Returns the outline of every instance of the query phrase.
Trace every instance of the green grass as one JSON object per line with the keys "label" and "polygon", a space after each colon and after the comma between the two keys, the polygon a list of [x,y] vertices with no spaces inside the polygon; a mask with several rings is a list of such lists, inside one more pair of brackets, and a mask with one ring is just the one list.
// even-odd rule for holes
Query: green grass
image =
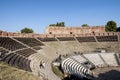
{"label": "green grass", "polygon": [[52,65],[52,69],[55,74],[62,79],[63,79],[63,74],[58,67]]}
{"label": "green grass", "polygon": [[0,80],[40,80],[40,78],[36,76],[29,72],[15,68],[8,65],[2,62],[0,62]]}

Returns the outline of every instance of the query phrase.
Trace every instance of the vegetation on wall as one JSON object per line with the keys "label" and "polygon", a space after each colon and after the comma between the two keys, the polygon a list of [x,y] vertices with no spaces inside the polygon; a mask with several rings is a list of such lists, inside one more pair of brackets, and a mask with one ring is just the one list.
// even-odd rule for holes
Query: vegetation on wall
{"label": "vegetation on wall", "polygon": [[48,26],[52,26],[61,27],[65,27],[65,22],[58,22],[55,24],[51,24]]}
{"label": "vegetation on wall", "polygon": [[31,30],[33,29],[27,28],[26,27],[22,29],[21,32],[22,33],[33,33],[35,31]]}
{"label": "vegetation on wall", "polygon": [[89,25],[87,24],[82,24],[82,27],[89,27]]}

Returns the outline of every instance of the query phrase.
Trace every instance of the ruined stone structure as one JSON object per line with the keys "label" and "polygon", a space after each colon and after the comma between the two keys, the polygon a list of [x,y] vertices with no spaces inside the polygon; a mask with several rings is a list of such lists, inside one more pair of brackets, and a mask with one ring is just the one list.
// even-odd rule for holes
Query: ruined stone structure
{"label": "ruined stone structure", "polygon": [[54,26],[50,26],[46,28],[45,33],[46,34],[89,34],[93,32],[97,33],[101,33],[105,32],[105,27],[104,26],[100,26],[86,27],[58,27]]}
{"label": "ruined stone structure", "polygon": [[[11,32],[7,32],[0,30],[0,36],[3,37],[20,37],[33,38],[49,38],[62,37],[87,37],[100,36],[115,36],[119,35],[119,32],[105,32],[104,29],[103,31],[101,27],[101,30],[98,31],[102,31],[97,33],[95,30],[93,35],[92,30],[91,33],[83,34],[82,33],[80,34],[75,33],[77,34],[41,34],[29,33],[25,34],[27,33],[19,33]],[[54,30],[54,32],[55,32],[55,31]]]}
{"label": "ruined stone structure", "polygon": [[[85,34],[80,33],[64,34],[42,34],[28,33],[30,34],[22,33],[8,32],[0,30],[0,60],[10,65],[33,73],[43,79],[39,79],[41,80],[62,80],[56,76],[53,72],[51,68],[51,63],[52,63],[54,59],[58,58],[58,54],[56,54],[56,52],[61,53],[59,54],[63,55],[64,59],[62,62],[62,70],[63,68],[65,74],[72,74],[79,77],[79,76],[87,78],[91,77],[93,73],[91,75],[91,70],[88,70],[92,68],[89,64],[91,62],[96,69],[93,70],[97,72],[97,75],[95,72],[95,76],[98,77],[104,72],[100,70],[103,68],[101,67],[106,67],[106,69],[112,67],[111,69],[113,70],[113,67],[118,67],[118,70],[116,71],[120,71],[120,67],[119,69],[120,63],[120,54],[116,54],[119,53],[119,45],[120,39],[119,41],[120,36],[119,32],[104,32],[104,28],[100,27],[102,28],[96,29],[91,27],[91,34],[86,32]],[[115,52],[117,52],[115,53],[108,54],[104,52],[99,54],[99,52],[95,53],[92,53],[97,49],[106,49],[106,51]],[[40,62],[45,62],[45,66],[46,65],[44,69],[40,69]],[[107,76],[105,76],[103,75],[103,78],[99,78],[93,79],[96,80],[104,80],[106,79],[102,79]],[[111,80],[119,80],[119,77],[116,78]],[[88,27],[83,27],[87,30]],[[98,33],[96,32],[95,31],[102,31]],[[119,72],[114,76],[118,75],[119,76]],[[109,76],[107,80],[110,80]],[[70,29],[68,28],[65,29],[69,29],[65,31],[67,31]],[[106,72],[110,71],[109,69],[108,71],[104,71]],[[94,32],[94,34],[92,31],[95,30]],[[69,58],[67,57],[72,56]],[[79,62],[79,63],[77,62],[78,60]],[[88,54],[85,53],[87,52]],[[78,64],[81,63],[83,64]],[[85,68],[88,67],[87,69]],[[78,80],[80,79],[75,79]],[[103,28],[103,32],[102,30]]]}

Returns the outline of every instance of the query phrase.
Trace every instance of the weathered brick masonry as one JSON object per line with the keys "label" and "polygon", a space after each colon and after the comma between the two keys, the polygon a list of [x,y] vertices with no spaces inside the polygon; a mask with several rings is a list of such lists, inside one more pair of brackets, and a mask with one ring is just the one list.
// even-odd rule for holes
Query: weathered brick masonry
{"label": "weathered brick masonry", "polygon": [[46,34],[89,34],[93,32],[98,33],[104,33],[105,31],[105,27],[103,26],[99,26],[85,27],[58,27],[54,26],[50,26],[46,28],[45,33]]}

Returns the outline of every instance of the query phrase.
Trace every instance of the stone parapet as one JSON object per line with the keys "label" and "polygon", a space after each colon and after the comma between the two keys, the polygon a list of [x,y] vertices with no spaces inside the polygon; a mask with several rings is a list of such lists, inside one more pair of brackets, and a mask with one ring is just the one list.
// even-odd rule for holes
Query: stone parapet
{"label": "stone parapet", "polygon": [[48,38],[61,37],[84,37],[97,36],[114,36],[119,34],[119,32],[101,32],[99,33],[95,32],[93,33],[94,32],[90,33],[82,34],[84,33],[79,34],[75,33],[77,34],[42,34],[28,33],[17,33],[9,32],[1,31],[0,29],[0,36],[5,37],[9,37],[7,36],[12,37],[29,37],[34,38],[32,37],[39,38]]}

